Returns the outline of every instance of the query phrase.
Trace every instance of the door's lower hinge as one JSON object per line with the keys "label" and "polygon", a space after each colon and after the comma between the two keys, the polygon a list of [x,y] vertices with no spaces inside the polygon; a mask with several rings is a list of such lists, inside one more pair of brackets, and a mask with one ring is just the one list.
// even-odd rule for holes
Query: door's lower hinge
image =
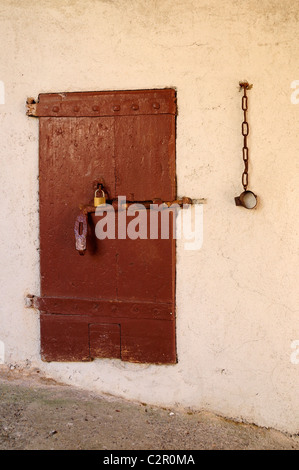
{"label": "door's lower hinge", "polygon": [[25,296],[25,308],[33,308],[38,309],[38,297],[31,294],[27,294],[29,295]]}

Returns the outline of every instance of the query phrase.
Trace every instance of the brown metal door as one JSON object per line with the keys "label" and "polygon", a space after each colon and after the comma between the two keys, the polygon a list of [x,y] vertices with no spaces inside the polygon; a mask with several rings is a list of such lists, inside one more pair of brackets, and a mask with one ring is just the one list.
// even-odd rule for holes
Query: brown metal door
{"label": "brown metal door", "polygon": [[175,126],[176,102],[174,89],[140,91],[51,94],[40,94],[35,113],[40,119],[40,241],[41,295],[37,302],[41,313],[41,354],[44,361],[88,361],[100,357],[119,358],[125,361],[156,363],[176,363],[175,332],[175,239],[96,239],[94,228],[98,220],[95,214],[90,214],[88,220],[87,250],[85,256],[79,256],[75,249],[74,224],[80,203],[89,203],[93,196],[92,184],[94,180],[103,180],[110,199],[125,195],[128,201],[142,201],[157,198],[171,201],[176,197],[175,170]]}

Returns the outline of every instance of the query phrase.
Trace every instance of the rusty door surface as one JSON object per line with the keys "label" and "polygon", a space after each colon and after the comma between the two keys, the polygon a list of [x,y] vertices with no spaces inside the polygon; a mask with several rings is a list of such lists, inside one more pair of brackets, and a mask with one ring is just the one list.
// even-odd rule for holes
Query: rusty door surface
{"label": "rusty door surface", "polygon": [[41,294],[38,300],[41,329],[41,356],[44,361],[88,361],[98,358],[118,358],[124,361],[155,363],[176,363],[175,330],[175,240],[171,237],[167,239],[97,239],[94,230],[98,219],[95,214],[88,214],[87,250],[83,257],[75,250],[74,227],[80,204],[90,202],[93,197],[93,181],[103,181],[108,199],[125,196],[128,201],[143,201],[158,198],[171,201],[176,197],[175,166],[175,131],[176,99],[174,89],[120,92],[93,92],[54,94],[41,94],[35,109],[39,122],[40,246]]}

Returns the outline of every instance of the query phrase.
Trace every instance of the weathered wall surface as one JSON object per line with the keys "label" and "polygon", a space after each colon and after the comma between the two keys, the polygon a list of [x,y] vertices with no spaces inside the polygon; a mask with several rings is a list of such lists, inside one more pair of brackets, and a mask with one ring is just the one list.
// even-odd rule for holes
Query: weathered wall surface
{"label": "weathered wall surface", "polygon": [[[5,362],[23,364],[27,360],[57,378],[85,387],[151,403],[209,409],[231,417],[295,433],[299,428],[299,366],[290,361],[292,341],[299,339],[298,274],[298,138],[299,106],[291,103],[291,82],[298,78],[298,46],[299,5],[292,0],[226,0],[114,0],[62,0],[20,1],[2,0],[0,7],[0,28],[1,50],[0,79],[5,84],[5,104],[0,104],[1,166],[1,306],[0,339],[5,345]],[[177,334],[179,363],[174,366],[147,366],[103,360],[82,364],[41,363],[39,356],[39,322],[37,312],[23,308],[25,293],[39,294],[38,179],[38,120],[25,116],[25,99],[43,92],[152,88],[169,86],[177,87],[179,112],[177,123],[177,162],[178,192],[195,198],[206,197],[209,203],[204,206],[204,242],[200,251],[184,251],[182,243],[178,243],[177,286]],[[240,179],[242,170],[240,124],[242,117],[237,84],[244,78],[255,84],[250,94],[251,187],[261,197],[258,210],[250,211],[235,207],[233,198],[241,191]]]}

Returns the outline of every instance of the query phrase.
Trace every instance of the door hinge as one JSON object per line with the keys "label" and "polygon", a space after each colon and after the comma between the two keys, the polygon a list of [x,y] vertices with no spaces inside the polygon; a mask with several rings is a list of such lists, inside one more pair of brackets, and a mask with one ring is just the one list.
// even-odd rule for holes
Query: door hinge
{"label": "door hinge", "polygon": [[31,294],[29,294],[25,296],[25,308],[33,308],[38,309],[38,297]]}
{"label": "door hinge", "polygon": [[37,103],[35,99],[31,97],[28,97],[26,103],[27,110],[26,114],[29,116],[38,117],[37,114]]}

